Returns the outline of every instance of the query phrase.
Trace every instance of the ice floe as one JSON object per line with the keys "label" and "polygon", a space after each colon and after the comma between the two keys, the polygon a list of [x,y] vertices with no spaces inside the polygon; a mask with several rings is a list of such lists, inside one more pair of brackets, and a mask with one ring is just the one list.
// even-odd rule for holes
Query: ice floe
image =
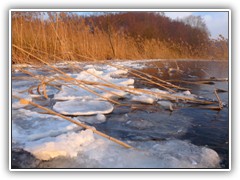
{"label": "ice floe", "polygon": [[144,63],[146,61],[134,61],[136,62],[132,61],[119,61],[121,62],[116,62],[116,64],[132,68],[137,69],[143,69],[147,67]]}
{"label": "ice floe", "polygon": [[70,101],[57,102],[53,107],[54,110],[62,114],[67,115],[87,115],[100,114],[98,113],[104,114],[108,114],[112,112],[113,110],[113,105],[110,103],[106,101],[88,100],[68,100]]}
{"label": "ice floe", "polygon": [[60,167],[67,168],[72,166],[82,168],[207,168],[214,168],[219,167],[220,158],[216,152],[206,147],[200,147],[184,141],[178,140],[169,140],[158,143],[136,143],[136,149],[127,149],[119,146],[105,139],[100,138],[92,133],[90,129],[79,133],[70,133],[58,136],[54,142],[49,141],[39,146],[34,146],[27,149],[40,159],[49,161],[46,163],[47,167]]}
{"label": "ice floe", "polygon": [[24,109],[20,109],[18,110],[14,110],[12,113],[12,130],[13,128],[12,137],[13,141],[14,141],[19,144],[24,144],[34,140],[43,139],[47,137],[54,137],[60,134],[67,133],[65,132],[72,131],[76,131],[81,129],[81,127],[75,125],[59,117],[51,115],[45,114],[41,114],[34,111]]}
{"label": "ice floe", "polygon": [[25,149],[29,151],[39,159],[44,160],[48,160],[59,156],[76,157],[78,153],[82,148],[82,146],[86,146],[90,142],[94,141],[93,132],[91,130],[87,130],[76,133],[74,132],[60,135],[55,138],[52,142],[50,138],[49,141],[39,144],[35,142],[30,143],[29,142]]}
{"label": "ice floe", "polygon": [[[15,109],[19,109],[24,107],[28,105],[29,104],[24,104],[20,103],[20,101],[18,99],[12,98],[12,108]],[[29,101],[33,101],[32,100],[31,96],[26,92],[24,93],[19,93],[15,91],[15,92],[12,93],[13,96],[17,96],[21,98],[23,98]]]}
{"label": "ice floe", "polygon": [[[67,86],[63,85],[60,91],[54,95],[54,99],[58,100],[62,100],[83,99],[105,99],[101,97],[108,97],[106,98],[115,97],[122,97],[128,94],[126,91],[123,91],[115,89],[108,87],[99,86],[95,85],[95,86],[84,85],[78,84],[80,85],[69,85]],[[126,78],[115,78],[111,77],[114,71],[104,71],[99,71],[93,68],[80,72],[79,74],[72,74],[70,75],[80,81],[82,80],[91,82],[95,82],[106,83],[106,82],[117,85],[123,87],[129,86],[134,84],[134,79]],[[100,95],[100,96],[97,95],[93,93],[86,89],[90,89]],[[118,75],[124,72],[120,70],[119,69]]]}

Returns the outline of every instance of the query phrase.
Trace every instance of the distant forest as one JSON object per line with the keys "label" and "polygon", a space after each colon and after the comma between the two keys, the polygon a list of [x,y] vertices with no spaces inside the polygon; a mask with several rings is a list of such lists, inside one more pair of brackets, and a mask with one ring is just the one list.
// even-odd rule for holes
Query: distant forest
{"label": "distant forest", "polygon": [[11,22],[12,28],[12,63],[34,63],[39,58],[52,63],[62,61],[72,60],[77,61],[84,61],[126,59],[201,59],[228,60],[228,40],[221,35],[216,39],[211,39],[210,34],[203,19],[199,16],[189,16],[180,20],[173,20],[167,17],[161,12],[132,12],[110,13],[96,13],[89,16],[81,16],[75,12],[12,12]]}

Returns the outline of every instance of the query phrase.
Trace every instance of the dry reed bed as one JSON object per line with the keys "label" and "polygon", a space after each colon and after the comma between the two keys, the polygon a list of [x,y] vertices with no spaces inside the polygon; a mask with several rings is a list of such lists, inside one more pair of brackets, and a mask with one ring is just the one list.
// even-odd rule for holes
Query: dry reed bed
{"label": "dry reed bed", "polygon": [[[149,39],[138,37],[136,38],[124,33],[117,29],[113,29],[108,32],[102,30],[97,27],[94,27],[94,32],[91,30],[90,26],[86,24],[84,18],[74,19],[69,18],[66,22],[57,15],[50,15],[48,20],[45,20],[43,15],[36,18],[33,16],[28,17],[21,16],[12,18],[12,44],[21,48],[49,62],[53,62],[53,63],[64,60],[90,60],[93,58],[97,60],[112,59],[167,59],[169,58],[174,59],[178,58],[193,59],[228,59],[228,43],[222,36],[220,39],[211,41],[207,44],[194,48],[185,42],[177,42],[170,40],[159,40],[155,38]],[[18,50],[12,46],[12,63],[38,63],[31,56]]]}

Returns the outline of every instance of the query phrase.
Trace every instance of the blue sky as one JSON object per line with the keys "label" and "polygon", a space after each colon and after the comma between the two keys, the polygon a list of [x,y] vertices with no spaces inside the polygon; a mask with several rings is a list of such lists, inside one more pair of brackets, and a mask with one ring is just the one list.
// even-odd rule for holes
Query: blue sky
{"label": "blue sky", "polygon": [[[172,18],[170,19],[175,19],[179,18],[180,19],[190,15],[201,16],[204,20],[210,32],[211,36],[211,38],[217,38],[219,35],[220,34],[224,36],[226,39],[228,36],[228,12],[165,12],[165,14],[166,16]],[[98,12],[80,12],[77,14],[87,16],[92,14],[96,14]]]}
{"label": "blue sky", "polygon": [[219,34],[220,34],[227,38],[228,36],[228,12],[166,12],[165,15],[173,19],[175,19],[180,18],[180,19],[190,15],[201,16],[204,20],[211,34],[212,39],[213,38],[217,38]]}

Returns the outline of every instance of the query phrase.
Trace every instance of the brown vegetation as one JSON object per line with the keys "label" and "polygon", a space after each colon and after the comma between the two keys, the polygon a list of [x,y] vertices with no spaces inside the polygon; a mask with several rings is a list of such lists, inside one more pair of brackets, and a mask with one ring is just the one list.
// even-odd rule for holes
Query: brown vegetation
{"label": "brown vegetation", "polygon": [[121,59],[174,59],[178,58],[191,59],[228,59],[228,40],[221,36],[216,40],[211,40],[207,31],[200,28],[190,26],[183,22],[171,20],[161,14],[142,12],[134,12],[111,14],[104,14],[96,16],[84,17],[75,13],[53,12],[43,13],[45,12],[12,12],[12,63],[33,63],[34,58],[27,53],[16,48],[18,47],[32,54],[36,57],[40,58],[52,63],[63,60],[92,60]]}

